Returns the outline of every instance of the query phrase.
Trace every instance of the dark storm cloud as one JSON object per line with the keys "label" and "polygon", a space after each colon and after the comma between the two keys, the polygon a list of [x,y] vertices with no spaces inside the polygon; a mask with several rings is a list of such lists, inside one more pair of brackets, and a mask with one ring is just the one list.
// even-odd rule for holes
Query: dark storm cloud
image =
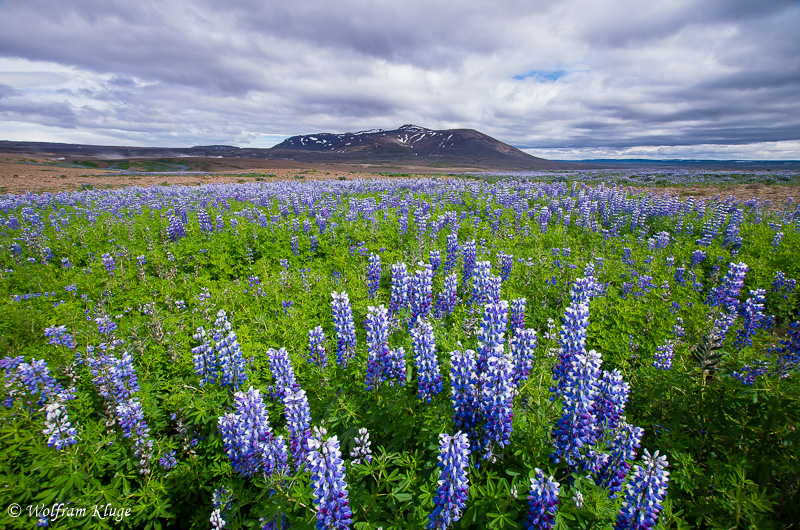
{"label": "dark storm cloud", "polygon": [[[137,144],[247,143],[262,136],[348,131],[413,123],[436,128],[470,126],[514,145],[531,149],[621,150],[662,146],[686,149],[701,145],[734,146],[745,157],[751,144],[796,142],[800,159],[800,9],[797,1],[703,0],[692,2],[664,2],[569,0],[562,2],[416,1],[378,3],[359,0],[293,2],[244,0],[228,4],[207,0],[180,2],[85,0],[8,0],[0,3],[0,116],[29,130],[39,124],[53,134],[63,127],[67,140],[71,130]],[[0,137],[14,137],[14,127],[0,125]]]}

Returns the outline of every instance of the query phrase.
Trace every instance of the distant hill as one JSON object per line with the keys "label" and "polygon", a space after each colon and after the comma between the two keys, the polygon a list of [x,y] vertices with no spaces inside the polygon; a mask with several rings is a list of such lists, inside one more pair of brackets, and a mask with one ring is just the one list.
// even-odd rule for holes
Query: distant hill
{"label": "distant hill", "polygon": [[84,145],[37,142],[20,142],[0,141],[0,151],[24,154],[34,154],[86,160],[92,159],[107,160],[156,158],[169,160],[188,157],[223,158],[239,158],[269,160],[284,160],[310,164],[326,164],[380,167],[408,167],[434,169],[507,170],[568,169],[576,166],[571,163],[551,161],[535,157],[480,132],[469,129],[434,130],[412,125],[405,125],[395,130],[370,130],[352,133],[321,133],[291,137],[272,148],[242,148],[226,145],[197,146],[186,148],[134,147]]}
{"label": "distant hill", "polygon": [[499,169],[551,169],[565,168],[572,165],[547,160],[535,157],[478,131],[470,129],[433,130],[414,125],[406,125],[394,130],[371,130],[341,134],[321,133],[291,137],[272,148],[277,151],[293,151],[322,154],[333,158],[364,162],[387,162],[423,165],[493,167]]}

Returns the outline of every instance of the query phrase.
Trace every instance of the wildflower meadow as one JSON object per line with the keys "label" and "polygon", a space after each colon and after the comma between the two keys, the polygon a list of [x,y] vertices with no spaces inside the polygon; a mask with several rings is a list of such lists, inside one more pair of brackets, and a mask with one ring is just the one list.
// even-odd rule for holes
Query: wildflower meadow
{"label": "wildflower meadow", "polygon": [[[312,528],[327,529],[492,528],[794,528],[800,519],[800,210],[792,199],[780,205],[725,196],[699,198],[654,187],[635,190],[637,173],[589,172],[571,174],[311,180],[99,190],[0,196],[0,370],[0,525],[4,528]],[[707,171],[668,177],[643,175],[654,183],[714,183]],[[724,182],[764,182],[764,174],[724,174]]]}

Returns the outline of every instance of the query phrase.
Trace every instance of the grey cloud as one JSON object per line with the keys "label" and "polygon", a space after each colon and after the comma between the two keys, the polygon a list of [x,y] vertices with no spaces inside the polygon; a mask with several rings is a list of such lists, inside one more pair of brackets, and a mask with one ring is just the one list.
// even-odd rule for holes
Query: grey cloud
{"label": "grey cloud", "polygon": [[[800,40],[796,38],[800,9],[797,1],[699,0],[691,3],[573,0],[558,2],[420,1],[366,4],[358,0],[291,2],[243,1],[224,6],[212,0],[181,2],[85,0],[8,0],[0,3],[0,58],[19,58],[62,67],[58,72],[0,72],[0,111],[5,118],[50,127],[76,128],[120,139],[122,143],[169,145],[246,142],[257,136],[329,131],[338,132],[411,123],[432,127],[472,127],[523,148],[625,149],[636,146],[739,145],[800,139]],[[567,72],[562,76],[524,76],[529,72]]]}

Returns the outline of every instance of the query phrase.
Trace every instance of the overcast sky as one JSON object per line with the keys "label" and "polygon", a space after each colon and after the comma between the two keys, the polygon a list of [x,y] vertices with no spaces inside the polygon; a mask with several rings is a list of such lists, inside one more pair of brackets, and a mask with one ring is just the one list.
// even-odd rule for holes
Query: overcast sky
{"label": "overcast sky", "polygon": [[474,128],[537,156],[558,159],[622,157],[641,158],[800,159],[800,3],[796,0],[699,0],[643,2],[639,0],[412,0],[373,2],[366,0],[237,1],[189,0],[0,0],[0,139],[172,147],[222,143],[247,147],[269,147],[291,135],[396,127],[408,123],[436,129]]}

